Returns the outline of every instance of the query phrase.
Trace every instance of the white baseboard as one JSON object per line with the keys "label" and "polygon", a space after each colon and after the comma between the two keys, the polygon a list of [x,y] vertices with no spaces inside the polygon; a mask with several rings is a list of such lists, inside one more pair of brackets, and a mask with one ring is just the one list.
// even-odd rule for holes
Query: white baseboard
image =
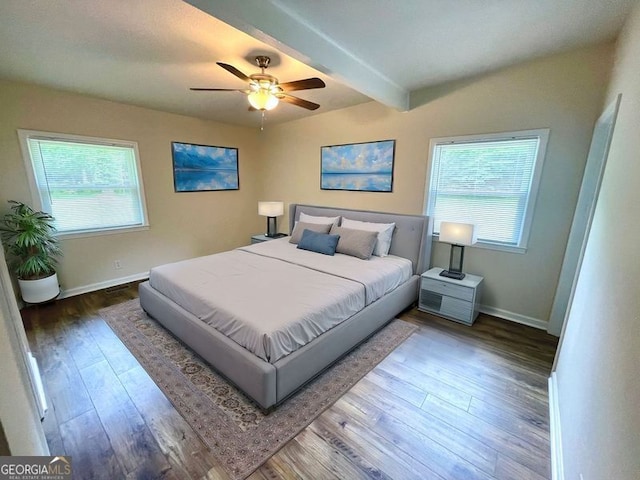
{"label": "white baseboard", "polygon": [[522,324],[546,331],[548,327],[548,322],[543,320],[519,314],[505,310],[485,305],[480,305],[480,312],[505,319],[517,323]]}
{"label": "white baseboard", "polygon": [[61,299],[108,288],[132,282],[149,279],[149,271],[140,273],[96,283],[65,290],[63,290],[58,298]]}
{"label": "white baseboard", "polygon": [[560,416],[558,398],[557,380],[556,373],[552,372],[548,382],[549,396],[550,430],[551,464],[552,480],[564,480],[563,456],[562,451]]}
{"label": "white baseboard", "polygon": [[48,407],[45,394],[39,369],[37,361],[31,352],[28,352],[28,356],[30,365],[29,373],[31,376],[35,389],[35,398],[41,420],[44,419],[45,413],[48,409]]}

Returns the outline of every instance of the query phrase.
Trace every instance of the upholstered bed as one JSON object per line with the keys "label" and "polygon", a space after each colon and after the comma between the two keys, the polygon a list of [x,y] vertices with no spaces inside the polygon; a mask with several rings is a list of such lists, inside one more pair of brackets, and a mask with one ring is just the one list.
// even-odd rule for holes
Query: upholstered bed
{"label": "upholstered bed", "polygon": [[330,217],[380,224],[395,224],[388,256],[371,256],[369,261],[338,253],[329,259],[324,255],[299,249],[290,243],[288,237],[219,254],[157,267],[151,270],[150,280],[140,285],[140,301],[144,310],[172,332],[265,409],[278,404],[298,388],[380,328],[416,300],[420,275],[428,268],[431,250],[431,223],[427,217],[291,204],[290,209],[290,230],[296,236],[295,223],[301,216]]}

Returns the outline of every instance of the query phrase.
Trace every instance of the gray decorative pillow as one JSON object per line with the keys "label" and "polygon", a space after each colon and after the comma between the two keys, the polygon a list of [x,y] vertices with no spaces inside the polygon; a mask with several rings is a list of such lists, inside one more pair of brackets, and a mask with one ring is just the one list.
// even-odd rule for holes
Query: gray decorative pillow
{"label": "gray decorative pillow", "polygon": [[359,230],[370,231],[374,231],[378,232],[378,237],[376,245],[374,249],[373,255],[383,257],[387,256],[391,245],[393,232],[395,228],[395,223],[389,223],[389,224],[373,222],[365,222],[343,218],[342,223],[342,227],[350,228]]}
{"label": "gray decorative pillow", "polygon": [[294,227],[293,231],[289,240],[289,242],[294,244],[298,244],[300,240],[305,229],[320,233],[328,234],[331,228],[332,224],[317,224],[313,223],[297,222]]}
{"label": "gray decorative pillow", "polygon": [[333,226],[330,232],[331,234],[340,236],[336,250],[336,252],[367,260],[371,257],[378,237],[378,233],[374,231],[366,231]]}

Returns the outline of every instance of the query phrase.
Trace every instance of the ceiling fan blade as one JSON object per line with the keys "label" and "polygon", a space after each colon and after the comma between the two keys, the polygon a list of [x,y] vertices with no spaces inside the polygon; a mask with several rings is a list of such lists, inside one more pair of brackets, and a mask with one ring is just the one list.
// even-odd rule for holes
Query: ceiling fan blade
{"label": "ceiling fan blade", "polygon": [[283,91],[290,91],[323,88],[326,86],[323,80],[314,76],[313,78],[309,78],[290,82],[280,83],[279,86]]}
{"label": "ceiling fan blade", "polygon": [[314,110],[319,109],[320,105],[294,96],[283,94],[285,95],[277,95],[279,99],[285,102],[301,107],[305,108],[309,110]]}
{"label": "ceiling fan blade", "polygon": [[223,68],[237,77],[246,82],[249,82],[251,79],[246,75],[235,67],[231,65],[220,62],[216,62],[219,66]]}
{"label": "ceiling fan blade", "polygon": [[190,90],[195,91],[232,91],[245,92],[245,90],[243,89],[235,89],[217,88],[190,88]]}

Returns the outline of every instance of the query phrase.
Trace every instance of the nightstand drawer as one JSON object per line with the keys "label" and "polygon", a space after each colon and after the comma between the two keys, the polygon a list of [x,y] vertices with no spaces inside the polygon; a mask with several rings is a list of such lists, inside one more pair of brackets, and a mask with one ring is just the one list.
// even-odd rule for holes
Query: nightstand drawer
{"label": "nightstand drawer", "polygon": [[459,321],[468,325],[472,324],[474,305],[470,302],[428,291],[422,289],[419,304],[419,309],[425,311],[433,313],[452,319]]}
{"label": "nightstand drawer", "polygon": [[439,293],[451,297],[472,302],[475,289],[453,284],[452,283],[423,277],[421,284],[421,289]]}

